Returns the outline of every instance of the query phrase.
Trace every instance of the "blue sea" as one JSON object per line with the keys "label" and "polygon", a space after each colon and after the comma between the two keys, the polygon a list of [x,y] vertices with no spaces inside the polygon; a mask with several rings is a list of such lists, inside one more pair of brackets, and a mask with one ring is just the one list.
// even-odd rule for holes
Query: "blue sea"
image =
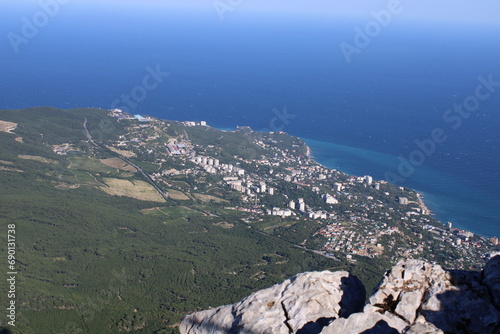
{"label": "blue sea", "polygon": [[[23,36],[23,17],[31,18],[39,9],[36,5],[5,8],[9,14],[1,21],[0,60],[0,109],[14,109],[35,106],[120,108],[132,113],[177,120],[204,120],[216,128],[233,128],[243,124],[262,131],[282,130],[305,139],[315,159],[326,166],[357,175],[371,175],[376,179],[386,179],[424,193],[426,202],[438,219],[485,236],[500,235],[500,86],[494,84],[500,81],[500,29],[498,25],[421,23],[396,18],[353,55],[349,64],[340,47],[342,42],[354,45],[355,27],[364,27],[371,17],[344,18],[235,12],[229,12],[223,22],[215,13],[208,11],[175,13],[144,9],[104,6],[97,12],[76,2],[67,6],[29,37],[13,46],[11,33]],[[484,86],[485,81],[494,81],[493,86]]]}

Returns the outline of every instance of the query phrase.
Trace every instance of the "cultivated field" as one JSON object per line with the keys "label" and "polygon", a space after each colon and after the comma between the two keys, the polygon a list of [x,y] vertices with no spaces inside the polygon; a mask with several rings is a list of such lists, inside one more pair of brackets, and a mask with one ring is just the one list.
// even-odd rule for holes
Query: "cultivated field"
{"label": "cultivated field", "polygon": [[174,200],[189,200],[192,199],[185,194],[183,192],[171,189],[167,189],[169,194],[169,197],[173,199]]}
{"label": "cultivated field", "polygon": [[135,153],[131,151],[121,150],[111,146],[105,146],[112,151],[121,155],[127,158],[135,157],[136,155]]}
{"label": "cultivated field", "polygon": [[149,184],[143,181],[137,180],[132,181],[120,179],[110,178],[104,178],[104,181],[108,187],[100,187],[100,189],[110,195],[124,196],[134,198],[139,200],[150,201],[163,202],[165,201],[163,197],[157,193],[155,189]]}
{"label": "cultivated field", "polygon": [[126,163],[122,160],[118,158],[114,157],[116,158],[103,159],[99,160],[104,164],[114,168],[120,169],[121,170],[135,173],[137,170],[132,166]]}
{"label": "cultivated field", "polygon": [[112,167],[108,165],[103,163],[101,160],[84,157],[73,157],[69,159],[70,163],[69,168],[72,169],[79,169],[83,170],[96,172],[101,173],[111,173],[115,174],[116,170],[116,167]]}

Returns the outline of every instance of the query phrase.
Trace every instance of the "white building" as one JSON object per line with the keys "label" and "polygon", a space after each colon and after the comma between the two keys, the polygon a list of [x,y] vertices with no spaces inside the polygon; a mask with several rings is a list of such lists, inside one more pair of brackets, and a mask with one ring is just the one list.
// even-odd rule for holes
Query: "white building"
{"label": "white building", "polygon": [[299,198],[298,205],[298,210],[302,212],[305,212],[305,206],[306,208],[304,200],[301,198]]}
{"label": "white building", "polygon": [[339,202],[336,198],[329,194],[326,194],[322,195],[323,200],[328,204],[338,204]]}
{"label": "white building", "polygon": [[267,212],[270,213],[270,214],[275,216],[288,217],[294,215],[294,213],[289,209],[283,209],[275,207],[274,207],[271,212]]}

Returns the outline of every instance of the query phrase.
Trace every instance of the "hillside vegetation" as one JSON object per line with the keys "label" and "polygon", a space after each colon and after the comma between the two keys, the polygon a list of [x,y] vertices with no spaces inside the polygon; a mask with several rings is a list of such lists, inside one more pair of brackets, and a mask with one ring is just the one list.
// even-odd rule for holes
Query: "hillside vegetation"
{"label": "hillside vegetation", "polygon": [[[117,161],[113,152],[90,144],[82,124],[86,118],[93,139],[103,146],[126,133],[126,126],[99,109],[60,110],[49,108],[31,108],[24,110],[0,110],[0,120],[18,124],[13,132],[0,132],[0,237],[5,240],[7,224],[16,224],[16,235],[18,283],[16,294],[17,316],[16,333],[30,334],[79,333],[177,333],[177,327],[182,315],[214,306],[232,303],[255,291],[272,285],[300,272],[315,270],[352,270],[372,286],[376,283],[373,278],[380,275],[383,266],[375,260],[367,259],[358,262],[355,267],[348,261],[330,259],[296,247],[276,233],[263,233],[242,220],[243,212],[225,208],[227,204],[223,190],[198,188],[196,196],[187,194],[184,201],[162,199],[145,178],[124,162]],[[237,137],[247,135],[239,133],[226,136],[227,143],[244,142],[255,152],[260,153],[261,148]],[[190,137],[202,137],[218,145],[226,145],[209,133],[190,131]],[[54,146],[68,144],[72,147],[66,155],[56,154]],[[173,179],[171,185],[181,190],[190,185],[181,178]],[[145,168],[156,169],[148,160],[137,156],[134,161]],[[7,286],[3,278],[0,284],[2,297]],[[1,242],[0,251],[5,254],[6,242]]]}

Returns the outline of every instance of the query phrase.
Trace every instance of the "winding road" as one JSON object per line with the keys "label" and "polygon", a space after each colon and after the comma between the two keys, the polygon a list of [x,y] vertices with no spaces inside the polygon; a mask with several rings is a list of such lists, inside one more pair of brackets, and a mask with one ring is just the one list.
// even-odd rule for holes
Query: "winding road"
{"label": "winding road", "polygon": [[106,151],[125,162],[125,163],[129,164],[135,168],[139,172],[143,175],[143,176],[155,189],[166,201],[169,199],[169,193],[163,191],[153,179],[138,165],[131,161],[127,158],[113,151],[106,147],[104,147],[96,143],[92,138],[87,126],[88,120],[86,116],[83,124],[84,130],[85,128],[86,135],[90,143],[95,146]]}

